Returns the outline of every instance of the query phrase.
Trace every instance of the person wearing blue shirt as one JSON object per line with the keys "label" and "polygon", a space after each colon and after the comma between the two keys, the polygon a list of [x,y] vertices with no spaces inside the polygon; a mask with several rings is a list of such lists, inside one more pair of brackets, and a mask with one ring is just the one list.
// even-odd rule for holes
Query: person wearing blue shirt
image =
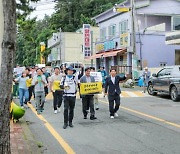
{"label": "person wearing blue shirt", "polygon": [[107,78],[107,73],[102,65],[101,67],[100,65],[100,70],[97,72],[101,72],[102,78],[103,87],[104,89],[105,82],[106,76]]}
{"label": "person wearing blue shirt", "polygon": [[29,78],[27,75],[26,71],[23,71],[22,74],[23,75],[19,77],[14,80],[14,81],[19,83],[19,96],[21,108],[25,108],[23,107],[27,108],[27,103],[29,99],[29,93],[28,88],[26,83]]}

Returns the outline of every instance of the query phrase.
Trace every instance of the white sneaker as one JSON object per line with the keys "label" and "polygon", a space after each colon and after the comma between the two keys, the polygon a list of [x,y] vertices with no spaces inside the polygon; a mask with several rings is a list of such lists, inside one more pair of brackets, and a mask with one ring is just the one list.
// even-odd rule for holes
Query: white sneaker
{"label": "white sneaker", "polygon": [[24,109],[24,106],[21,106],[22,109]]}
{"label": "white sneaker", "polygon": [[57,111],[60,112],[61,112],[61,108],[57,108]]}
{"label": "white sneaker", "polygon": [[114,119],[114,116],[110,116],[111,119]]}
{"label": "white sneaker", "polygon": [[115,115],[113,116],[118,117],[118,114],[116,113],[113,114]]}
{"label": "white sneaker", "polygon": [[57,110],[54,110],[54,114],[57,114]]}

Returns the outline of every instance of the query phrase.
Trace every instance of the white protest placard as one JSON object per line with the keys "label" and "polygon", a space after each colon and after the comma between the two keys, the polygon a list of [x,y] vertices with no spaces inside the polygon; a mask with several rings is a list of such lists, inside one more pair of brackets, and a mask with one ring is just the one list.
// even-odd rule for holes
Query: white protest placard
{"label": "white protest placard", "polygon": [[90,72],[90,75],[94,77],[96,82],[102,82],[102,77],[101,72]]}
{"label": "white protest placard", "polygon": [[20,76],[25,69],[25,67],[16,67],[18,68],[14,68],[14,72],[17,72],[18,76],[19,74]]}

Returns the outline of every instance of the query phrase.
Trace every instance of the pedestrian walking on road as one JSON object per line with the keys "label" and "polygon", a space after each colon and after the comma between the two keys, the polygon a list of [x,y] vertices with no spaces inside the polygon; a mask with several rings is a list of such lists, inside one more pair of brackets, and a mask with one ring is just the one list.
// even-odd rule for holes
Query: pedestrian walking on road
{"label": "pedestrian walking on road", "polygon": [[29,78],[26,83],[28,88],[29,94],[28,104],[29,103],[31,103],[31,99],[34,89],[34,85],[32,85],[32,81],[33,77],[32,79],[32,73],[31,73],[29,68],[26,68],[26,71],[27,75]]}
{"label": "pedestrian walking on road", "polygon": [[148,85],[149,80],[151,75],[151,73],[152,72],[148,71],[148,67],[146,67],[144,68],[143,77],[143,93],[146,93],[146,89]]}
{"label": "pedestrian walking on road", "polygon": [[[20,83],[16,82],[13,81],[13,96],[14,98],[18,98],[19,96],[19,84]],[[14,79],[18,78],[17,73],[18,72],[14,72],[13,77],[13,79]]]}
{"label": "pedestrian walking on road", "polygon": [[[47,83],[48,83],[48,79],[50,75],[51,74],[47,72],[46,67],[42,67],[43,75],[45,76]],[[45,92],[45,96],[47,96],[49,92],[48,88],[48,84],[44,87]]]}
{"label": "pedestrian walking on road", "polygon": [[[94,100],[93,96],[95,95],[92,94],[88,94],[84,95],[80,95],[82,96],[82,110],[83,108],[84,119],[87,119],[88,109],[88,105],[90,109],[90,120],[94,120],[97,119],[95,116],[94,104]],[[89,67],[85,69],[85,75],[80,79],[80,83],[88,83],[95,82],[95,80],[93,76],[90,76],[90,69]]]}
{"label": "pedestrian walking on road", "polygon": [[[108,95],[109,107],[110,114],[110,118],[113,119],[114,117],[118,117],[117,111],[119,110],[120,102],[120,94],[121,92],[119,83],[121,83],[119,82],[126,79],[125,75],[124,77],[117,76],[117,73],[115,68],[112,68],[110,71],[110,77],[108,77],[106,78],[105,87],[105,95]],[[115,102],[115,106],[114,104]]]}
{"label": "pedestrian walking on road", "polygon": [[[99,103],[98,98],[99,94],[94,94],[94,98],[95,108],[97,110],[99,110]],[[91,72],[95,72],[95,67],[90,67]]]}
{"label": "pedestrian walking on road", "polygon": [[103,93],[105,97],[104,91],[106,78],[107,78],[107,73],[102,65],[101,67],[100,65],[100,68],[98,72],[101,72],[102,78],[102,83]]}
{"label": "pedestrian walking on road", "polygon": [[29,78],[27,75],[26,71],[23,71],[22,74],[23,75],[19,77],[14,80],[14,81],[19,83],[19,96],[21,108],[27,108],[27,103],[29,99],[29,93],[28,88],[26,83]]}
{"label": "pedestrian walking on road", "polygon": [[[79,72],[75,73],[77,74],[79,83],[80,83],[80,79],[84,74],[84,67],[81,63]],[[79,94],[80,98],[82,98],[80,92],[80,84],[78,84]]]}
{"label": "pedestrian walking on road", "polygon": [[68,75],[63,76],[61,82],[61,86],[60,84],[61,89],[64,89],[64,124],[63,128],[66,129],[69,123],[70,128],[71,127],[73,127],[72,121],[74,116],[74,112],[76,97],[77,90],[78,80],[77,76],[73,75],[75,72],[75,70],[71,66],[67,68],[66,73]]}
{"label": "pedestrian walking on road", "polygon": [[60,89],[60,85],[63,74],[61,72],[60,74],[60,70],[59,67],[55,67],[54,70],[54,74],[51,76],[50,81],[50,89],[53,94],[53,100],[54,114],[57,114],[57,112],[60,112],[60,108],[62,104],[63,95],[63,91],[64,90]]}
{"label": "pedestrian walking on road", "polygon": [[44,103],[45,99],[45,93],[44,88],[47,84],[47,82],[45,76],[44,76],[42,71],[39,67],[36,71],[37,73],[37,75],[35,75],[32,81],[32,85],[34,85],[35,95],[37,97],[35,97],[37,112],[37,114],[40,114],[43,110]]}

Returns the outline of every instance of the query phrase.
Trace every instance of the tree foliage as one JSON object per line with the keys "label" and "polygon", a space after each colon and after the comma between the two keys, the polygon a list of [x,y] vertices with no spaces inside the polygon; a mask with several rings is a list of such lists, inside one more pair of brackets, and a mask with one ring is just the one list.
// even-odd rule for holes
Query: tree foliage
{"label": "tree foliage", "polygon": [[[1,115],[0,122],[0,153],[5,154],[11,154],[10,141],[10,116],[9,112],[11,99],[12,84],[13,74],[13,67],[15,54],[16,34],[16,9],[17,7],[22,10],[20,11],[22,12],[18,12],[19,16],[20,17],[26,16],[27,12],[31,10],[31,8],[27,9],[28,3],[29,5],[30,0],[19,0],[17,6],[15,0],[1,0],[0,4],[2,8],[3,14],[0,15],[0,20],[2,20],[2,24],[3,28],[0,33],[3,33],[2,40],[0,47],[2,49],[1,56],[0,77],[0,117]],[[34,1],[38,1],[36,0],[31,0]]]}
{"label": "tree foliage", "polygon": [[[53,32],[56,32],[61,28],[62,31],[67,32],[74,32],[78,29],[81,28],[84,23],[88,23],[92,25],[95,25],[95,23],[91,18],[113,7],[115,3],[119,3],[123,1],[125,0],[57,0],[56,3],[57,1],[55,8],[55,13],[50,16],[45,16],[43,20],[41,20],[37,21],[36,18],[32,19],[26,19],[24,15],[20,15],[18,19],[18,25],[17,50],[16,63],[20,64],[21,65],[33,65],[39,62],[35,57],[39,57],[40,47],[40,42],[45,42],[47,45],[47,41],[50,36],[51,36]],[[25,11],[25,15],[31,11],[34,9],[32,8],[28,8],[26,11],[26,7],[24,7]],[[44,54],[47,56],[49,52],[47,49]],[[36,1],[38,0],[34,0],[32,1]]]}
{"label": "tree foliage", "polygon": [[[35,63],[39,63],[40,55],[39,56],[40,46],[40,42],[44,42],[47,44],[48,37],[54,32],[50,27],[49,17],[47,16],[41,21],[36,21],[36,18],[32,19],[28,19],[24,20],[23,18],[18,19],[17,23],[18,23],[17,43],[17,50],[16,59],[16,63],[27,66],[32,65],[30,66],[37,64]],[[47,57],[47,50],[45,53]]]}

